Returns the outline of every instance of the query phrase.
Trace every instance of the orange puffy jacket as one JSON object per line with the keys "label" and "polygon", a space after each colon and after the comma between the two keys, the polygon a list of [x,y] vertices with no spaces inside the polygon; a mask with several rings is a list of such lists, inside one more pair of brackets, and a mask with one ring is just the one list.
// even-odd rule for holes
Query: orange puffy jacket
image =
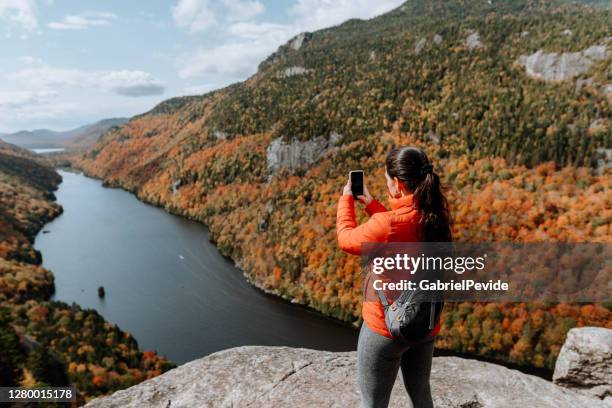
{"label": "orange puffy jacket", "polygon": [[[338,242],[341,249],[350,254],[361,255],[361,244],[368,242],[418,242],[422,240],[422,233],[418,220],[419,214],[413,204],[413,195],[407,195],[400,198],[389,198],[391,211],[387,210],[379,201],[374,200],[364,208],[370,218],[366,223],[357,226],[355,213],[354,198],[350,195],[342,195],[338,204],[336,225]],[[362,316],[365,323],[371,329],[381,335],[392,338],[390,333],[385,324],[383,307],[380,301],[364,301],[362,307]],[[435,336],[439,330],[439,321],[432,331],[429,337]]]}

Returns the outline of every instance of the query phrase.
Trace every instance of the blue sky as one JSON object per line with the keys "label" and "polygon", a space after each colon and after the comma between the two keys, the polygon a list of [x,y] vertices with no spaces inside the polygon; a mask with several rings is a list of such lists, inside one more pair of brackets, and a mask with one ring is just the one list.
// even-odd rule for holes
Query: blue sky
{"label": "blue sky", "polygon": [[162,100],[181,95],[200,94],[247,78],[254,73],[259,62],[296,34],[338,24],[350,18],[370,18],[397,7],[403,0],[233,0],[128,0],[0,0],[0,132],[12,132],[23,129],[47,128],[63,130],[110,117],[129,116],[146,111]]}

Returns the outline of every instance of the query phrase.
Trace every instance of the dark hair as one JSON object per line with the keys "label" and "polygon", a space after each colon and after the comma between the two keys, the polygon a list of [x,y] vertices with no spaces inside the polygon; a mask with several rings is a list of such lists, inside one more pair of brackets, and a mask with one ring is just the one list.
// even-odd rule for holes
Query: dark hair
{"label": "dark hair", "polygon": [[386,156],[386,166],[387,174],[392,178],[396,178],[403,183],[408,190],[413,193],[415,206],[421,214],[420,223],[423,228],[423,236],[425,241],[432,242],[452,242],[451,220],[448,202],[442,190],[439,177],[435,172],[426,154],[417,147],[401,147],[392,149]]}

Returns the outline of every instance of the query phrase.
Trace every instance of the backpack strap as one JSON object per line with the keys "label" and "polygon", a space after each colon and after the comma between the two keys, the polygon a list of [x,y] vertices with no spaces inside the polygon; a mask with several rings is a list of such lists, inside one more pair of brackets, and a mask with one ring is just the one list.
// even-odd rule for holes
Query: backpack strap
{"label": "backpack strap", "polygon": [[429,330],[432,330],[434,327],[434,318],[436,310],[436,306],[435,302],[431,302],[430,305],[430,313],[429,326]]}
{"label": "backpack strap", "polygon": [[390,305],[389,304],[387,300],[382,291],[377,289],[376,292],[384,308],[386,308]]}

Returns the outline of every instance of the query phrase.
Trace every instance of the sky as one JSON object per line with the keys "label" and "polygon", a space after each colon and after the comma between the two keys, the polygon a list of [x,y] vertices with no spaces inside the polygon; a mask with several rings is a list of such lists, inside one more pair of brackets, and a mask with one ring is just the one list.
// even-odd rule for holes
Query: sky
{"label": "sky", "polygon": [[336,25],[350,18],[371,18],[399,6],[404,0],[96,0],[0,0],[0,133],[43,128],[66,130],[109,117],[126,117],[145,112],[163,100],[176,96],[201,94],[247,78],[256,72],[257,64],[298,33]]}

